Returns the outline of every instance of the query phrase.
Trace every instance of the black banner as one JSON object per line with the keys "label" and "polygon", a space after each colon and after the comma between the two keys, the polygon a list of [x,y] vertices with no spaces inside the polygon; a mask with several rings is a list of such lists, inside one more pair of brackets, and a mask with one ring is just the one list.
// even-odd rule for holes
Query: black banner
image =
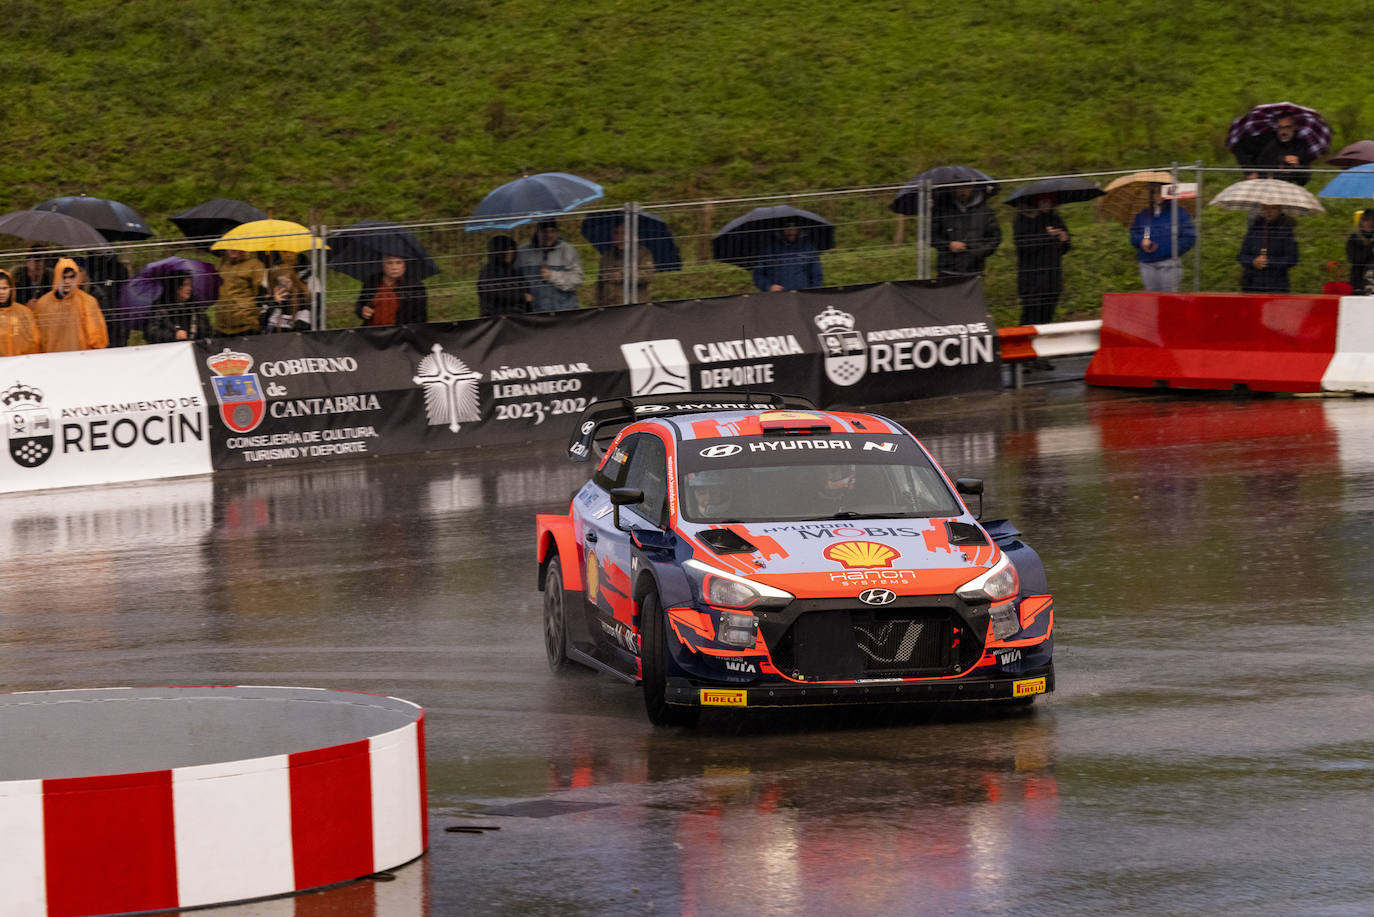
{"label": "black banner", "polygon": [[965,281],[916,281],[483,319],[461,322],[198,341],[197,360],[211,413],[213,463],[217,469],[448,449],[474,445],[547,439],[566,441],[575,419],[589,403],[606,397],[745,389],[805,395],[821,406],[852,406],[1001,388],[996,330],[984,306],[981,279]]}

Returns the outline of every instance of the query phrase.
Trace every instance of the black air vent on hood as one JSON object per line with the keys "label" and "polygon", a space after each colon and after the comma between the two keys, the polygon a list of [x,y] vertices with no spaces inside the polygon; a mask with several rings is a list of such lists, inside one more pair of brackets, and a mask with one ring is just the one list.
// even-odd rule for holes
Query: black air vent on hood
{"label": "black air vent on hood", "polygon": [[949,536],[949,541],[952,546],[988,545],[989,541],[983,531],[976,526],[966,523],[947,520],[946,525]]}
{"label": "black air vent on hood", "polygon": [[698,534],[698,538],[709,546],[718,554],[755,553],[757,548],[737,533],[729,529],[709,529]]}

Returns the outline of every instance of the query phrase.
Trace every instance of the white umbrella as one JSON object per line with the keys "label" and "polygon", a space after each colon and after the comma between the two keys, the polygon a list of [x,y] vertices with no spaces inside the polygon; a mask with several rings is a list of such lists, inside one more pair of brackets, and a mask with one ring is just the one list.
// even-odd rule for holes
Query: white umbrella
{"label": "white umbrella", "polygon": [[1209,206],[1215,206],[1225,210],[1255,210],[1268,205],[1278,205],[1284,213],[1291,215],[1326,212],[1320,201],[1303,187],[1290,182],[1274,179],[1247,179],[1226,187],[1209,202]]}

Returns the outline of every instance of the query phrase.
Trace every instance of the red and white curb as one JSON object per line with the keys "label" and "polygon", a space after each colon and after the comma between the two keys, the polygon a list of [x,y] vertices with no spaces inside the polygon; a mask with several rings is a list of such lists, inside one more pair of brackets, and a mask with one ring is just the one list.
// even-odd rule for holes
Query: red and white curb
{"label": "red and white curb", "polygon": [[57,691],[0,695],[0,853],[1,915],[72,917],[183,908],[287,894],[351,880],[405,864],[426,850],[423,708],[398,698],[322,689],[234,687]]}

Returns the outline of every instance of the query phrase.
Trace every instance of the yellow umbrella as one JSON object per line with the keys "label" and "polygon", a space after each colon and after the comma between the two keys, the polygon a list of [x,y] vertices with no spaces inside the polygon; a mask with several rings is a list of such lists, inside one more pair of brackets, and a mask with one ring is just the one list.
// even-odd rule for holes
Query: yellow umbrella
{"label": "yellow umbrella", "polygon": [[[1119,177],[1106,186],[1104,195],[1095,200],[1095,211],[1098,217],[1111,219],[1129,227],[1137,214],[1149,204],[1149,189],[1151,184],[1171,184],[1175,181],[1171,173],[1159,171],[1144,171]],[[1196,215],[1196,199],[1183,199],[1182,204],[1191,214]]]}
{"label": "yellow umbrella", "polygon": [[291,221],[267,219],[243,223],[232,229],[210,246],[212,250],[235,249],[245,251],[276,251],[301,253],[316,248],[329,248],[306,227]]}

